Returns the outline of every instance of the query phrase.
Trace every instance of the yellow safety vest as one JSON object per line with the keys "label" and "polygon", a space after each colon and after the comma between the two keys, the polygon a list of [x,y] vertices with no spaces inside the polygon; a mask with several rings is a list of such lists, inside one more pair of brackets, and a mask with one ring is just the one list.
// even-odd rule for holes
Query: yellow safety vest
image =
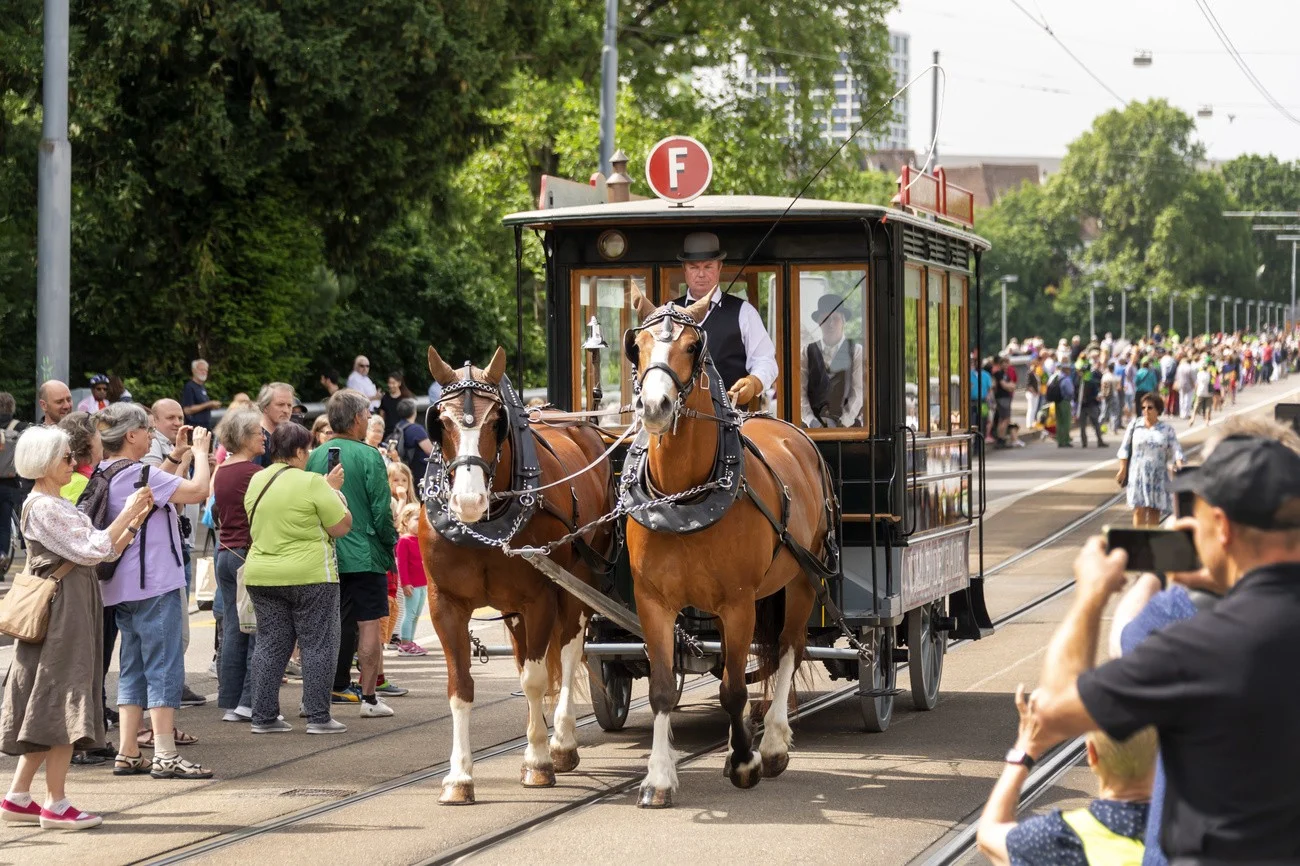
{"label": "yellow safety vest", "polygon": [[1090,866],[1141,866],[1144,855],[1144,842],[1123,836],[1112,831],[1099,821],[1087,808],[1061,813],[1065,823],[1075,831],[1082,843],[1086,859]]}

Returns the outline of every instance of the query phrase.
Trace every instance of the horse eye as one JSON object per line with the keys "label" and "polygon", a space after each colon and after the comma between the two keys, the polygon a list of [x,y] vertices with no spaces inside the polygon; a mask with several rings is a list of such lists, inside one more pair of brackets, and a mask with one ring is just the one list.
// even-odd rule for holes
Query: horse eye
{"label": "horse eye", "polygon": [[697,342],[690,344],[687,348],[687,352],[693,355],[698,354],[701,345]]}

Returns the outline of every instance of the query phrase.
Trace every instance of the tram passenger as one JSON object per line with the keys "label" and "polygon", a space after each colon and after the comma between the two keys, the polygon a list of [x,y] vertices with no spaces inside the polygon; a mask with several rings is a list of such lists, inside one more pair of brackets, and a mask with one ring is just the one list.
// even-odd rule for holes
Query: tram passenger
{"label": "tram passenger", "polygon": [[834,294],[826,294],[819,299],[812,319],[821,329],[821,338],[805,346],[801,375],[801,412],[804,425],[811,428],[838,427],[860,427],[863,423],[864,386],[863,349],[861,342],[845,336],[845,304],[847,299]]}
{"label": "tram passenger", "polygon": [[712,293],[709,313],[700,326],[708,336],[708,351],[735,405],[743,407],[771,388],[778,375],[774,344],[756,308],[743,298],[713,290],[719,286],[723,262],[726,256],[716,235],[707,231],[687,234],[679,259],[682,263],[688,293],[673,302],[680,306],[686,306]]}
{"label": "tram passenger", "polygon": [[1143,836],[1146,828],[1156,760],[1157,738],[1155,727],[1146,727],[1120,743],[1098,730],[1086,735],[1087,761],[1098,782],[1098,797],[1083,808],[1064,812],[1058,810],[1019,822],[1015,820],[1021,791],[1034,761],[1029,756],[1044,751],[1036,717],[1031,712],[1023,684],[1015,696],[1021,719],[1016,744],[1007,756],[1005,768],[989,797],[979,823],[977,841],[981,852],[996,866],[1102,866],[1141,866],[1144,852]]}

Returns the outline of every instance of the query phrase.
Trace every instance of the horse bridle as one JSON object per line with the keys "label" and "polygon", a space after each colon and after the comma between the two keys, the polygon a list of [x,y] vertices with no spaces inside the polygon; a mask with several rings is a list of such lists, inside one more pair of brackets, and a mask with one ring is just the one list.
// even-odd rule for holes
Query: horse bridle
{"label": "horse bridle", "polygon": [[[688,314],[681,308],[673,304],[668,304],[652,313],[639,327],[628,329],[624,337],[625,351],[633,365],[633,391],[638,410],[642,382],[645,375],[654,370],[660,370],[669,376],[678,391],[673,407],[674,427],[677,419],[683,412],[685,401],[701,378],[707,349],[707,332]],[[637,334],[653,327],[659,328],[654,336],[656,342],[670,344],[676,341],[673,333],[675,324],[694,329],[699,339],[699,346],[692,363],[691,373],[684,381],[669,364],[663,361],[652,361],[642,370],[637,362],[632,360],[632,353],[628,350],[635,345]]]}
{"label": "horse bridle", "polygon": [[[467,361],[465,365],[466,377],[444,387],[441,398],[430,408],[441,413],[443,405],[460,396],[462,401],[461,429],[474,430],[478,420],[474,405],[475,394],[483,396],[504,409],[505,401],[498,387],[472,378],[472,365]],[[508,433],[508,428],[505,435],[499,435],[495,457],[490,464],[480,455],[458,455],[449,462],[443,464],[439,486],[444,489],[449,488],[453,471],[462,466],[480,468],[485,474],[490,489]]]}

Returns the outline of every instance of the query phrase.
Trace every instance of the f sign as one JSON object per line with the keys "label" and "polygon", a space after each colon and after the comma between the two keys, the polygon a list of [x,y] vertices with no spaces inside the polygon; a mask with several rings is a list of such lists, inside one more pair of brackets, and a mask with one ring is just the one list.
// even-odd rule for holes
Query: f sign
{"label": "f sign", "polygon": [[688,148],[684,147],[670,147],[668,151],[669,165],[669,181],[670,189],[676,191],[679,187],[679,175],[686,170],[686,164],[684,158],[689,152]]}

